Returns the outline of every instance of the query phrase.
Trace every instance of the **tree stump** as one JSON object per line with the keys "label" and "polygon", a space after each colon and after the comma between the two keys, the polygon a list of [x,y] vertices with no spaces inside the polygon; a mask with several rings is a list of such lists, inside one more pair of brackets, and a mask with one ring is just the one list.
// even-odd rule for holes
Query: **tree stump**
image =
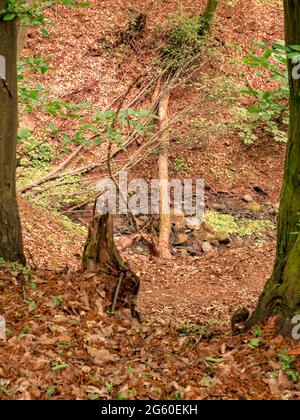
{"label": "tree stump", "polygon": [[140,280],[131,269],[128,263],[123,260],[115,244],[113,234],[113,217],[108,213],[104,215],[99,215],[95,214],[89,226],[88,237],[84,248],[83,259],[83,267],[84,271],[93,272],[101,272],[105,284],[105,288],[107,307],[104,309],[113,315],[117,309],[124,308],[130,308],[132,315],[140,321],[140,316],[136,309],[136,302],[140,284]]}

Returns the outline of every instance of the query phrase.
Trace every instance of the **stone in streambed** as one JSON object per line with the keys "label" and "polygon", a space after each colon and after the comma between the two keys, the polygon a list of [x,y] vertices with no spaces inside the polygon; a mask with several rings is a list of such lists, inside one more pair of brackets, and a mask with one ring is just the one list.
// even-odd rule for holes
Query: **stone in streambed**
{"label": "stone in streambed", "polygon": [[253,201],[253,199],[251,195],[249,194],[245,194],[242,198],[243,201],[248,202],[248,203]]}
{"label": "stone in streambed", "polygon": [[200,230],[202,224],[200,219],[196,217],[186,217],[185,220],[185,224],[186,228],[192,230],[192,231],[196,231]]}
{"label": "stone in streambed", "polygon": [[202,250],[205,254],[206,253],[213,251],[213,247],[212,246],[208,241],[204,241],[202,244]]}
{"label": "stone in streambed", "polygon": [[215,239],[221,244],[227,244],[231,241],[229,233],[225,231],[218,231],[217,233],[216,231]]}
{"label": "stone in streambed", "polygon": [[176,236],[175,245],[183,245],[187,243],[189,238],[187,234],[183,233],[180,233]]}

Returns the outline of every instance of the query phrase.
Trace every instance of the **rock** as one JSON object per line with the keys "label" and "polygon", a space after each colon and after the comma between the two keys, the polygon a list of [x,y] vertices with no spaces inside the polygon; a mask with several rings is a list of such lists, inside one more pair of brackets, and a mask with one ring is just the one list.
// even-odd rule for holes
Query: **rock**
{"label": "rock", "polygon": [[212,246],[208,241],[204,241],[202,244],[202,250],[205,254],[206,253],[213,251],[213,247]]}
{"label": "rock", "polygon": [[127,226],[123,224],[120,223],[115,225],[115,230],[121,233],[125,233],[127,230]]}
{"label": "rock", "polygon": [[208,242],[215,247],[219,246],[219,243],[217,239],[216,238],[216,234],[213,234],[209,232],[205,232],[204,235],[203,239]]}
{"label": "rock", "polygon": [[203,226],[205,231],[209,232],[213,234],[215,234],[215,230],[214,226],[210,223],[206,222],[204,222]]}
{"label": "rock", "polygon": [[216,234],[215,239],[221,244],[226,244],[230,243],[230,236],[228,232],[224,231],[218,231]]}
{"label": "rock", "polygon": [[143,215],[141,216],[137,219],[137,223],[139,227],[143,227],[147,224],[149,220],[148,216]]}
{"label": "rock", "polygon": [[252,196],[249,194],[245,194],[242,198],[243,201],[248,202],[252,202],[253,200]]}
{"label": "rock", "polygon": [[261,205],[258,203],[254,201],[250,203],[248,207],[251,212],[256,214],[261,212],[262,210]]}
{"label": "rock", "polygon": [[186,243],[187,243],[189,238],[187,234],[183,233],[179,233],[176,238],[175,243],[177,245],[182,245]]}
{"label": "rock", "polygon": [[185,216],[183,212],[175,212],[177,213],[172,212],[171,215],[171,223],[175,226],[177,230],[183,230],[185,227]]}
{"label": "rock", "polygon": [[214,234],[210,232],[205,232],[204,235],[204,241],[206,241],[210,242],[215,240],[215,234]]}
{"label": "rock", "polygon": [[185,226],[189,229],[195,231],[201,230],[200,229],[202,224],[200,219],[196,217],[186,217],[185,220]]}
{"label": "rock", "polygon": [[197,239],[199,236],[199,231],[195,230],[192,232],[192,236]]}
{"label": "rock", "polygon": [[213,209],[218,212],[222,212],[226,211],[226,206],[223,204],[219,203],[215,203],[214,205],[213,203]]}
{"label": "rock", "polygon": [[277,209],[273,208],[272,207],[269,211],[269,214],[275,216],[276,216],[280,213],[279,212]]}
{"label": "rock", "polygon": [[197,254],[196,250],[191,246],[189,247],[187,247],[186,250],[188,254],[192,256],[196,256]]}

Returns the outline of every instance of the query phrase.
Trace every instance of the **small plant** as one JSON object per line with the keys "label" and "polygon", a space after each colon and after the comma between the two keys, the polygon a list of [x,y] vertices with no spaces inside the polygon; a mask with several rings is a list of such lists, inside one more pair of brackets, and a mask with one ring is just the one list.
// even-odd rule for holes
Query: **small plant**
{"label": "small plant", "polygon": [[104,385],[108,393],[111,394],[113,390],[113,384],[110,382],[106,382],[105,385]]}
{"label": "small plant", "polygon": [[57,390],[56,386],[52,385],[47,388],[47,394],[49,398],[50,396],[50,398],[56,395],[57,391]]}
{"label": "small plant", "polygon": [[259,347],[260,343],[260,342],[259,338],[254,338],[252,339],[251,339],[248,345],[248,347],[254,349]]}
{"label": "small plant", "polygon": [[183,326],[179,328],[179,336],[191,336],[200,335],[201,337],[205,335],[207,331],[207,330],[206,326],[202,326],[198,327],[187,325],[183,325]]}
{"label": "small plant", "polygon": [[[300,46],[297,45],[288,47],[280,43],[273,42],[269,47],[264,42],[256,41],[255,44],[264,51],[259,55],[256,51],[250,50],[248,56],[243,60],[245,64],[257,69],[256,75],[264,78],[268,75],[270,83],[273,83],[269,90],[259,90],[255,89],[251,86],[247,89],[243,89],[241,92],[253,98],[256,103],[249,108],[250,117],[249,118],[251,132],[255,129],[254,123],[260,124],[263,128],[275,141],[286,142],[287,138],[286,134],[288,122],[288,97],[289,93],[288,80],[287,63],[288,59],[299,59]],[[246,143],[251,144],[252,140]],[[277,82],[277,87],[273,84]]]}
{"label": "small plant", "polygon": [[28,308],[29,312],[32,312],[36,310],[37,308],[37,306],[35,302],[31,299],[27,301],[28,305]]}
{"label": "small plant", "polygon": [[194,58],[201,50],[204,44],[204,37],[199,35],[204,24],[201,20],[198,15],[190,16],[185,11],[181,9],[172,14],[169,19],[169,24],[170,28],[167,37],[167,42],[162,48],[162,53],[163,59],[169,63],[170,68],[174,69],[174,70],[185,64]]}
{"label": "small plant", "polygon": [[68,368],[69,365],[60,361],[61,360],[53,360],[52,362],[51,360],[50,366],[52,371],[57,372],[65,369]]}
{"label": "small plant", "polygon": [[55,307],[61,307],[64,301],[63,297],[61,296],[55,296],[53,299],[53,300]]}
{"label": "small plant", "polygon": [[206,376],[203,376],[201,381],[202,381],[205,386],[207,386],[211,384],[212,380],[212,378],[208,375],[204,375]]}
{"label": "small plant", "polygon": [[186,161],[186,159],[182,157],[180,157],[175,160],[175,171],[177,172],[181,172],[183,171],[188,172],[192,171],[192,165]]}
{"label": "small plant", "polygon": [[126,369],[128,375],[133,374],[134,373],[134,369],[132,367],[128,366]]}
{"label": "small plant", "polygon": [[288,350],[286,349],[279,353],[278,357],[281,362],[281,366],[287,375],[293,382],[297,382],[299,378],[299,374],[296,370],[292,369],[292,366],[296,359],[296,358],[287,354]]}
{"label": "small plant", "polygon": [[153,390],[154,392],[160,395],[161,393],[162,395],[162,389],[158,387],[154,387]]}
{"label": "small plant", "polygon": [[7,270],[16,277],[20,276],[24,281],[26,283],[28,283],[31,277],[31,267],[27,265],[25,266],[17,262],[13,262],[7,265],[6,266]]}
{"label": "small plant", "polygon": [[184,395],[185,391],[186,391],[184,387],[180,386],[176,389],[178,390],[172,395],[172,399],[177,400],[185,400]]}
{"label": "small plant", "polygon": [[28,326],[24,326],[21,333],[19,334],[19,338],[22,338],[28,334],[31,334],[32,331],[30,327]]}
{"label": "small plant", "polygon": [[259,325],[255,325],[251,330],[251,331],[255,338],[256,337],[262,337],[264,335],[263,331]]}

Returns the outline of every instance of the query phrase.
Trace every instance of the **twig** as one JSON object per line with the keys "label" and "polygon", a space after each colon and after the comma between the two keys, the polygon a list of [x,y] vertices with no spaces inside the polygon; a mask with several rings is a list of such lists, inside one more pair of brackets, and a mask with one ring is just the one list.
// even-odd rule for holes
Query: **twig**
{"label": "twig", "polygon": [[120,275],[119,279],[115,293],[111,310],[111,311],[112,316],[115,312],[115,310],[117,303],[119,294],[121,285],[124,277],[124,273],[122,272]]}
{"label": "twig", "polygon": [[90,198],[82,203],[79,204],[61,213],[62,214],[66,214],[82,207],[90,203],[91,202],[96,202],[94,201],[98,199],[97,198],[103,193],[101,192]]}

